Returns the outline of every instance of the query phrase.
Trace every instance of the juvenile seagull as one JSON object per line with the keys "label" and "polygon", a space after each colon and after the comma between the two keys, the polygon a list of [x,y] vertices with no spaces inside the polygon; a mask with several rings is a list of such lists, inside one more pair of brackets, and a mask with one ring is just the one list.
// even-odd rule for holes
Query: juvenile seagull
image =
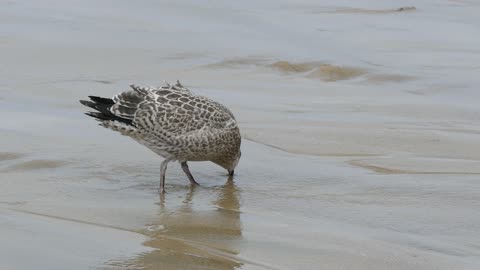
{"label": "juvenile seagull", "polygon": [[175,85],[167,84],[159,88],[147,88],[131,85],[132,90],[119,93],[112,98],[89,96],[91,101],[80,100],[80,103],[97,111],[85,113],[101,122],[101,126],[108,128],[130,137],[147,147],[157,154],[165,158],[160,167],[160,192],[164,192],[165,177],[168,161],[179,161],[192,186],[198,184],[190,172],[187,161],[210,161],[226,169],[231,177],[232,176],[241,156],[240,146],[241,138],[237,123],[231,111],[223,105],[205,97],[194,95],[178,81]]}

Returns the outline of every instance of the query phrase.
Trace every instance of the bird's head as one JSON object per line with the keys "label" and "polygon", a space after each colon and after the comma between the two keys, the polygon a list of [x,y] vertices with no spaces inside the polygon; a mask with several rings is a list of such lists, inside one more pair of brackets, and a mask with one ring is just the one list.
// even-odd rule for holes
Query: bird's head
{"label": "bird's head", "polygon": [[234,171],[238,164],[241,157],[241,153],[240,148],[235,154],[227,156],[225,156],[219,159],[213,160],[211,161],[227,170],[229,176],[233,176],[234,175]]}
{"label": "bird's head", "polygon": [[223,138],[224,140],[221,154],[211,161],[227,170],[229,176],[233,176],[234,171],[238,164],[241,157],[241,138],[240,133],[238,128],[235,123],[234,127],[226,133]]}
{"label": "bird's head", "polygon": [[230,164],[229,168],[227,168],[228,174],[229,176],[233,176],[234,174],[234,170],[238,164],[240,160],[241,156],[241,151],[239,150],[237,155],[233,158]]}

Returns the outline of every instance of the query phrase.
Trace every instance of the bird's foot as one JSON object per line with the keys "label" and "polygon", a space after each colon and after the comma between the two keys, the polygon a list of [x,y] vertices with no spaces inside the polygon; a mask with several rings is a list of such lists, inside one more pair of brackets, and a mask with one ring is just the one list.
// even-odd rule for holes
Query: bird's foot
{"label": "bird's foot", "polygon": [[190,182],[191,186],[199,186],[200,184],[193,179],[190,179]]}

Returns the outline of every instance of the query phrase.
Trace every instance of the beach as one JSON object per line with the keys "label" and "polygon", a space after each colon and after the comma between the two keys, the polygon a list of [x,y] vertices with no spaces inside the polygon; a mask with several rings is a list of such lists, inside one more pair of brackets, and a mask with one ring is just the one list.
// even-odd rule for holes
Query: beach
{"label": "beach", "polygon": [[[474,1],[316,1],[210,2],[206,5],[193,1],[114,1],[0,1],[0,178],[0,269],[402,269],[478,269],[480,265],[480,110],[479,101],[480,39],[479,4]],[[165,197],[158,194],[160,157],[131,139],[101,127],[84,113],[88,110],[77,101],[91,95],[110,97],[133,84],[156,87],[177,80],[198,95],[205,95],[226,105],[235,115],[242,133],[242,158],[232,180],[223,169],[209,162],[191,162],[190,167],[200,186],[192,188],[178,164],[172,164],[167,172]]]}

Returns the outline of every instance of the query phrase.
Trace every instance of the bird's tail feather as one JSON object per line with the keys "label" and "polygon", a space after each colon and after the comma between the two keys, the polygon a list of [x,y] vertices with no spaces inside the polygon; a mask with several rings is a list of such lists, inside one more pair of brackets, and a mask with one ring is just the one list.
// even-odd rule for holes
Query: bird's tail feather
{"label": "bird's tail feather", "polygon": [[98,112],[89,112],[85,113],[85,114],[94,118],[100,121],[118,121],[129,125],[133,125],[132,120],[123,118],[115,115],[110,111],[110,107],[115,104],[112,99],[94,96],[89,96],[91,101],[84,100],[80,100],[80,103],[97,111]]}

